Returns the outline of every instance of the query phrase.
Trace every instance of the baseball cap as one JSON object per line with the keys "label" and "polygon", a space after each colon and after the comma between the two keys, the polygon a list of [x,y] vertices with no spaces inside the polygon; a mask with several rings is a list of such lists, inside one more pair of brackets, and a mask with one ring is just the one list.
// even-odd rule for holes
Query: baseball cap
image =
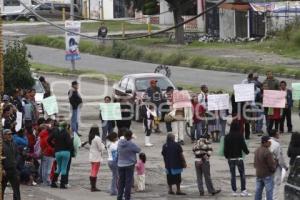
{"label": "baseball cap", "polygon": [[11,98],[7,95],[3,95],[3,101],[9,101],[10,99]]}
{"label": "baseball cap", "polygon": [[263,144],[269,141],[270,139],[270,137],[268,136],[262,136],[261,139],[261,143]]}
{"label": "baseball cap", "polygon": [[3,131],[3,135],[10,134],[13,132],[9,129],[4,129]]}
{"label": "baseball cap", "polygon": [[152,79],[151,81],[150,79],[150,84],[157,83],[157,80]]}

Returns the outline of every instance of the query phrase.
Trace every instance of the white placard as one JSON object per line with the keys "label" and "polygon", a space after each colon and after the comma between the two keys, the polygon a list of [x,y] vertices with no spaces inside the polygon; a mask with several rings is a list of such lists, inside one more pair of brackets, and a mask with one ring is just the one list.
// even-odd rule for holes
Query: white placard
{"label": "white placard", "polygon": [[229,94],[216,94],[212,95],[208,95],[208,109],[209,111],[216,110],[224,110],[229,109]]}
{"label": "white placard", "polygon": [[65,60],[69,61],[72,60],[79,60],[80,58],[79,48],[80,36],[74,33],[76,33],[80,34],[81,23],[80,21],[65,21],[65,29],[71,32],[65,32],[65,37],[66,51]]}
{"label": "white placard", "polygon": [[235,84],[234,87],[235,102],[239,102],[254,101],[255,99],[255,92],[254,83],[249,83],[251,84]]}
{"label": "white placard", "polygon": [[17,133],[22,127],[22,118],[23,120],[22,116],[22,112],[17,112],[17,113],[16,124],[17,122],[15,129]]}

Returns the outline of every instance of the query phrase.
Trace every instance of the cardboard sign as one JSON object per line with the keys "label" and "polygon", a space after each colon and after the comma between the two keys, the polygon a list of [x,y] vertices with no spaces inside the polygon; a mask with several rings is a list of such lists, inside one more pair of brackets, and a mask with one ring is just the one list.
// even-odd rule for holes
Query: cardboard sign
{"label": "cardboard sign", "polygon": [[229,94],[216,94],[212,95],[208,95],[208,109],[209,111],[218,110],[224,110],[229,109]]}
{"label": "cardboard sign", "polygon": [[103,120],[122,120],[121,110],[120,103],[100,103],[100,107],[101,115]]}
{"label": "cardboard sign", "polygon": [[177,90],[173,92],[173,108],[181,108],[192,107],[190,94],[189,93],[187,90],[177,91]]}
{"label": "cardboard sign", "polygon": [[58,112],[58,105],[57,100],[55,96],[51,96],[49,97],[48,97],[42,100],[43,107],[46,113],[49,115],[57,114]]}
{"label": "cardboard sign", "polygon": [[250,83],[252,84],[238,84],[234,85],[234,88],[235,102],[239,102],[254,101],[255,99],[255,92],[254,83]]}
{"label": "cardboard sign", "polygon": [[264,90],[263,95],[263,107],[278,108],[285,108],[286,102],[286,91],[268,90]]}
{"label": "cardboard sign", "polygon": [[300,100],[300,83],[292,83],[292,96],[293,100]]}

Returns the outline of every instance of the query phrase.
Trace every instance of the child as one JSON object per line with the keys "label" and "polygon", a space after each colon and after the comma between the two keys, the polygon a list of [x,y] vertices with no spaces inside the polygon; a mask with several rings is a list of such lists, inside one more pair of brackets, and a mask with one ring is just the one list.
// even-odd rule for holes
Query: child
{"label": "child", "polygon": [[139,156],[139,160],[136,165],[135,168],[136,166],[136,171],[137,173],[136,178],[137,190],[139,192],[145,191],[145,169],[146,157],[145,153],[140,153]]}
{"label": "child", "polygon": [[24,166],[21,172],[21,179],[23,183],[30,186],[34,186],[38,184],[34,181],[34,180],[37,175],[37,172],[34,165],[34,161],[32,157],[28,156],[27,156],[25,160]]}

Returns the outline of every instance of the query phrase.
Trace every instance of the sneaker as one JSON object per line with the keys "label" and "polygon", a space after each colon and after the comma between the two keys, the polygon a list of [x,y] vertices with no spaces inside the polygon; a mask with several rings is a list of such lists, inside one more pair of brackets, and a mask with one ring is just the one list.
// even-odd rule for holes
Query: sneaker
{"label": "sneaker", "polygon": [[238,193],[234,191],[232,194],[233,197],[237,197],[238,195]]}
{"label": "sneaker", "polygon": [[37,184],[34,180],[32,183],[32,186],[36,186]]}
{"label": "sneaker", "polygon": [[243,197],[251,197],[252,195],[251,194],[246,191],[248,190],[245,190],[241,192],[240,196]]}

